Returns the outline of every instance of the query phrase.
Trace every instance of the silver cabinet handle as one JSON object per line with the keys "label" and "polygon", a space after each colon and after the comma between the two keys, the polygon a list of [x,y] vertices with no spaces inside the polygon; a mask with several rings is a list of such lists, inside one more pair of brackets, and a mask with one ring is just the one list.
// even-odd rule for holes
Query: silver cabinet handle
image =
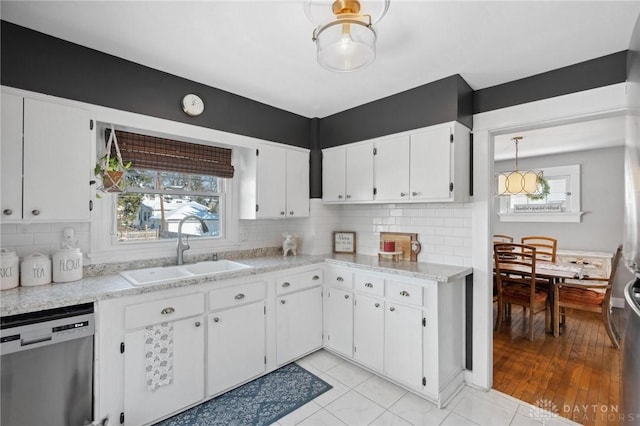
{"label": "silver cabinet handle", "polygon": [[317,275],[314,275],[312,278],[313,281],[318,280],[321,278]]}
{"label": "silver cabinet handle", "polygon": [[218,323],[220,321],[219,317],[214,317],[213,320],[213,322]]}
{"label": "silver cabinet handle", "polygon": [[241,300],[245,298],[245,295],[241,293],[239,294],[238,294],[234,297],[236,301],[237,300]]}
{"label": "silver cabinet handle", "polygon": [[40,215],[40,210],[36,209],[34,209],[33,211],[32,209],[32,213],[35,217],[36,216]]}
{"label": "silver cabinet handle", "polygon": [[340,276],[339,275],[336,279],[336,281],[341,282],[345,281],[344,280],[344,278]]}
{"label": "silver cabinet handle", "polygon": [[287,302],[285,300],[281,300],[280,302],[281,304],[285,304]]}
{"label": "silver cabinet handle", "polygon": [[349,295],[347,294],[345,294],[344,297],[345,299],[349,299]]}
{"label": "silver cabinet handle", "polygon": [[392,312],[395,311],[395,307],[390,307],[390,311]]}
{"label": "silver cabinet handle", "polygon": [[290,283],[288,282],[284,282],[282,285],[283,288],[289,287],[290,285]]}
{"label": "silver cabinet handle", "polygon": [[343,197],[343,195],[338,195],[338,199],[342,199]]}
{"label": "silver cabinet handle", "polygon": [[407,195],[407,193],[403,192],[401,192],[400,195],[402,197],[406,197]]}
{"label": "silver cabinet handle", "polygon": [[281,211],[280,213],[283,217],[285,215],[285,211]]}
{"label": "silver cabinet handle", "polygon": [[380,305],[380,303],[375,303],[374,305],[377,309]]}
{"label": "silver cabinet handle", "polygon": [[294,215],[294,211],[290,211],[289,214],[290,215]]}
{"label": "silver cabinet handle", "polygon": [[421,195],[421,192],[414,192],[416,191],[412,192],[412,196],[417,196]]}
{"label": "silver cabinet handle", "polygon": [[171,314],[175,312],[175,308],[171,307],[167,307],[163,309],[162,309],[161,313],[162,315],[166,315]]}
{"label": "silver cabinet handle", "polygon": [[12,209],[4,209],[3,212],[4,215],[12,215],[13,212]]}
{"label": "silver cabinet handle", "polygon": [[410,295],[407,291],[401,291],[400,294],[400,296],[407,297],[411,296]]}
{"label": "silver cabinet handle", "polygon": [[373,284],[371,283],[367,283],[366,282],[365,287],[370,288],[374,287],[373,286]]}
{"label": "silver cabinet handle", "polygon": [[346,198],[349,199],[351,198],[351,195],[346,195]]}
{"label": "silver cabinet handle", "polygon": [[198,321],[195,322],[195,327],[200,327],[201,323]]}

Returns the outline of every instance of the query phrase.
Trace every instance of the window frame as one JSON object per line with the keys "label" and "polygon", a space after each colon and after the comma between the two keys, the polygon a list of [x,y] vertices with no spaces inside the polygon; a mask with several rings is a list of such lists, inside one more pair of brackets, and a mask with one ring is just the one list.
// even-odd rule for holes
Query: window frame
{"label": "window frame", "polygon": [[535,170],[542,170],[544,175],[547,179],[559,176],[570,176],[569,180],[570,206],[567,206],[567,211],[557,212],[523,212],[517,213],[508,211],[508,205],[510,200],[510,196],[499,197],[498,208],[497,210],[500,222],[581,222],[582,215],[585,213],[581,211],[581,169],[580,164],[538,168]]}

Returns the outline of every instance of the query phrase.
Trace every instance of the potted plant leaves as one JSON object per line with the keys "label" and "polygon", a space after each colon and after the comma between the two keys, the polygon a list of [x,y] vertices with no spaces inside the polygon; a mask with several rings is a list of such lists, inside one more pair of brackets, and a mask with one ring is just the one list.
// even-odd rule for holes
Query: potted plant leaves
{"label": "potted plant leaves", "polygon": [[[125,176],[127,171],[132,165],[131,161],[125,164],[122,159],[116,137],[115,129],[112,124],[111,130],[106,148],[106,152],[96,163],[94,170],[95,176],[100,177],[102,181],[102,186],[97,188],[102,192],[115,193],[124,191],[126,181]],[[112,144],[115,149],[116,155],[112,155]]]}

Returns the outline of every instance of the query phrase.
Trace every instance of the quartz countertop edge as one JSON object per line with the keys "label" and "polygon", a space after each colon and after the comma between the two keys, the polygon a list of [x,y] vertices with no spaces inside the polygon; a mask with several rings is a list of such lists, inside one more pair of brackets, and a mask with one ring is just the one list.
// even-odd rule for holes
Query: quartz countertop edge
{"label": "quartz countertop edge", "polygon": [[472,268],[466,267],[418,262],[394,262],[387,260],[378,260],[378,256],[361,255],[330,254],[326,255],[268,256],[240,259],[241,263],[251,266],[251,268],[221,273],[216,275],[181,279],[176,281],[144,286],[134,286],[118,273],[112,273],[84,278],[78,281],[63,283],[55,283],[32,287],[20,287],[0,292],[0,315],[5,316],[33,312],[61,307],[93,302],[126,296],[148,293],[173,288],[177,288],[204,283],[211,283],[305,266],[324,263],[348,266],[370,271],[395,274],[400,276],[431,280],[444,283],[462,278],[472,273]]}

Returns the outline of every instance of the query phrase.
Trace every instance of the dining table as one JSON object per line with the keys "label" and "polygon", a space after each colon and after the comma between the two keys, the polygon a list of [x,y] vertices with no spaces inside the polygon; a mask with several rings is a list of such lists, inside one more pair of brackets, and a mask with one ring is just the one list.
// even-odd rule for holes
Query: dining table
{"label": "dining table", "polygon": [[[548,290],[550,306],[551,329],[546,330],[548,333],[553,334],[553,328],[555,312],[554,287],[557,283],[565,282],[567,280],[581,280],[584,276],[583,268],[580,264],[543,260],[536,260],[535,265],[535,271],[536,281],[544,281],[548,283]],[[501,272],[513,273],[520,275],[525,275],[530,273],[530,268],[522,265],[514,264],[501,264]]]}

